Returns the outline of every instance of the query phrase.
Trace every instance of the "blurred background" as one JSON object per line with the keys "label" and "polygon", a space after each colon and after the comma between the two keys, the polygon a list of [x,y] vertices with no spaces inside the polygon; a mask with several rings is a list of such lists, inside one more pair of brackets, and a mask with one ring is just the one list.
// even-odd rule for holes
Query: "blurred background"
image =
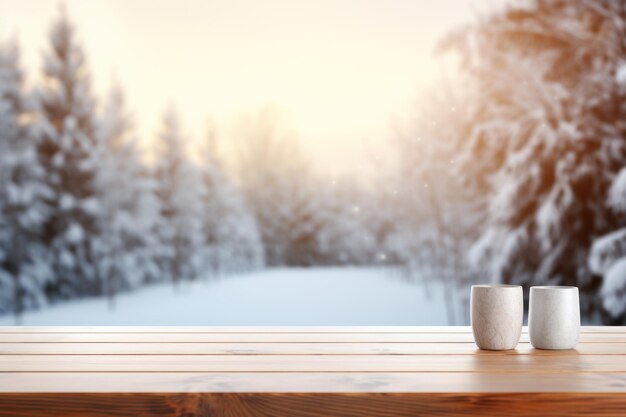
{"label": "blurred background", "polygon": [[626,0],[412,1],[242,1],[0,0],[0,325],[467,325],[469,288],[474,283],[523,284],[526,296],[531,285],[578,285],[584,324],[626,324]]}

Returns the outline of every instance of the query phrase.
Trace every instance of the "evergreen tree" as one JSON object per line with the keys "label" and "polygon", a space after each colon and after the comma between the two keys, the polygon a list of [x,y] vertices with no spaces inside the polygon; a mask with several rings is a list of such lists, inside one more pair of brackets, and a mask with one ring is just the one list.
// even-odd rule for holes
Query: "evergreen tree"
{"label": "evergreen tree", "polygon": [[607,203],[620,219],[622,227],[598,238],[594,241],[589,258],[589,266],[592,272],[604,278],[600,292],[602,299],[602,305],[608,314],[608,320],[617,323],[622,323],[626,318],[626,168],[622,168],[613,181],[610,189]]}
{"label": "evergreen tree", "polygon": [[215,273],[226,273],[256,269],[263,266],[263,247],[255,218],[245,204],[243,197],[227,176],[218,157],[215,129],[211,126],[209,130],[206,146],[202,155],[201,179],[203,204],[203,218],[204,237],[206,241],[205,253],[202,260],[203,269]]}
{"label": "evergreen tree", "polygon": [[40,119],[38,141],[38,157],[45,170],[45,181],[52,193],[47,202],[51,211],[44,225],[43,238],[52,255],[52,265],[55,281],[47,285],[46,290],[51,299],[65,298],[80,294],[101,294],[102,289],[96,275],[94,255],[91,244],[97,232],[97,221],[100,208],[94,185],[97,159],[94,117],[94,100],[91,95],[89,78],[86,66],[84,52],[75,39],[75,31],[63,8],[61,14],[53,24],[50,33],[50,50],[44,55],[43,86],[39,93]]}
{"label": "evergreen tree", "polygon": [[153,193],[153,183],[145,172],[133,133],[132,121],[127,113],[123,91],[119,85],[114,85],[97,125],[98,153],[98,164],[95,179],[95,185],[98,199],[101,203],[101,209],[97,219],[98,233],[93,243],[96,256],[97,273],[106,294],[110,297],[121,290],[133,288],[145,282],[157,274],[155,260],[151,253],[156,244],[154,230],[158,217],[158,208],[156,199]]}
{"label": "evergreen tree", "polygon": [[160,212],[159,222],[156,228],[160,246],[159,263],[163,275],[176,284],[181,280],[193,278],[198,271],[203,251],[202,213],[199,171],[188,158],[185,140],[181,130],[178,117],[174,109],[170,108],[164,113],[162,130],[157,139],[158,153],[156,157],[155,171],[156,185],[155,190]]}
{"label": "evergreen tree", "polygon": [[13,311],[18,319],[21,312],[26,308],[38,306],[45,302],[43,288],[50,275],[46,260],[47,254],[39,239],[42,225],[47,218],[47,209],[42,199],[47,195],[47,190],[42,184],[43,171],[37,160],[32,124],[32,108],[23,87],[23,72],[20,67],[18,45],[14,42],[0,43],[0,312]]}
{"label": "evergreen tree", "polygon": [[316,246],[316,226],[314,220],[314,207],[311,203],[312,178],[309,166],[297,143],[297,138],[281,126],[276,114],[266,109],[244,121],[242,130],[237,142],[239,178],[247,203],[253,211],[259,225],[265,251],[266,262],[270,265],[310,265],[310,250]]}
{"label": "evergreen tree", "polygon": [[485,231],[473,250],[473,260],[488,271],[495,279],[512,283],[577,285],[583,287],[581,303],[585,313],[598,310],[594,293],[598,285],[592,278],[586,260],[593,238],[618,227],[619,220],[606,204],[611,179],[626,162],[625,93],[622,68],[625,61],[626,13],[622,3],[608,0],[573,2],[558,0],[530,0],[518,5],[511,6],[448,38],[443,47],[459,51],[467,98],[458,108],[469,116],[466,123],[460,123],[454,138],[460,149],[459,161],[467,178],[478,194],[485,196],[489,211]]}

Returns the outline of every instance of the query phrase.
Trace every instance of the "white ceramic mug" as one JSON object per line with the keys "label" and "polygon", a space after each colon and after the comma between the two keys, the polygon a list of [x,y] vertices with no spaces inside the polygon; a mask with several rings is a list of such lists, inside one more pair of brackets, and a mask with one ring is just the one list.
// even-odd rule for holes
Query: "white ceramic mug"
{"label": "white ceramic mug", "polygon": [[471,289],[471,308],[470,315],[472,330],[476,344],[482,349],[493,350],[504,350],[513,349],[517,346],[521,334],[523,319],[523,295],[521,286],[513,285],[473,285]]}
{"label": "white ceramic mug", "polygon": [[528,323],[531,344],[536,348],[557,350],[574,348],[577,344],[580,330],[580,317],[579,292],[577,287],[561,286],[535,286],[530,288],[529,314]]}

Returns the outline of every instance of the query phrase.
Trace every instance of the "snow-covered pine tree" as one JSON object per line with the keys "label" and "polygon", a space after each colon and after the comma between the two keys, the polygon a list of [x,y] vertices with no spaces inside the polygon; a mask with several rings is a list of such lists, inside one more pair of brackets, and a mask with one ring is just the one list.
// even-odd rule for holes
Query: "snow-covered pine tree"
{"label": "snow-covered pine tree", "polygon": [[162,129],[157,138],[157,152],[154,171],[156,181],[155,192],[159,207],[159,222],[156,229],[159,242],[158,260],[162,276],[176,284],[182,280],[194,278],[199,271],[204,242],[202,223],[202,203],[199,173],[197,168],[188,156],[186,142],[180,126],[178,116],[174,108],[170,107],[164,114]]}
{"label": "snow-covered pine tree", "polygon": [[594,241],[589,258],[589,267],[593,273],[603,277],[602,285],[600,292],[602,299],[602,305],[609,315],[609,320],[622,324],[626,319],[626,168],[622,168],[614,180],[610,189],[607,204],[613,209],[620,219],[622,227],[598,238]]}
{"label": "snow-covered pine tree", "polygon": [[97,233],[97,221],[100,208],[94,184],[97,160],[97,151],[94,121],[95,104],[90,91],[90,82],[83,50],[76,40],[75,29],[69,20],[66,11],[62,8],[59,16],[54,22],[50,31],[50,49],[44,56],[43,81],[39,94],[38,157],[46,172],[45,181],[52,193],[47,202],[50,208],[50,215],[46,220],[43,232],[44,242],[51,252],[54,281],[46,286],[47,294],[52,300],[87,294],[101,294],[102,290],[94,266],[94,255],[91,244]]}
{"label": "snow-covered pine tree", "polygon": [[42,167],[38,163],[32,126],[32,107],[28,96],[23,87],[24,75],[19,63],[19,51],[16,41],[0,43],[0,313],[11,311],[18,317],[24,309],[38,306],[45,303],[44,286],[50,275],[47,265],[47,253],[40,240],[41,227],[46,219],[47,211],[43,199],[47,194],[42,179],[44,173]]}
{"label": "snow-covered pine tree", "polygon": [[443,47],[458,51],[468,97],[456,107],[469,115],[469,122],[459,124],[454,140],[462,145],[459,160],[466,178],[475,185],[478,193],[485,195],[489,209],[486,226],[479,242],[475,245],[472,258],[491,273],[495,279],[512,283],[577,285],[583,287],[581,302],[584,313],[598,311],[593,283],[587,263],[589,249],[594,238],[616,228],[616,218],[605,203],[611,180],[626,161],[625,92],[619,81],[626,53],[623,41],[626,37],[625,11],[622,2],[603,0],[572,2],[557,0],[529,0],[508,7],[449,37]]}
{"label": "snow-covered pine tree", "polygon": [[240,135],[236,140],[237,164],[240,183],[247,203],[254,213],[262,236],[266,262],[270,265],[306,265],[311,263],[310,254],[316,243],[316,233],[317,227],[313,219],[314,206],[310,204],[312,187],[310,167],[299,146],[296,137],[282,126],[276,113],[271,109],[265,109],[243,121]]}
{"label": "snow-covered pine tree", "polygon": [[201,176],[201,188],[203,203],[203,212],[202,216],[204,235],[206,242],[204,253],[202,257],[202,268],[204,272],[214,274],[234,273],[261,268],[264,263],[262,242],[255,218],[245,203],[242,195],[227,176],[219,157],[217,147],[217,137],[215,128],[211,123],[207,137],[207,142],[203,149],[200,172]]}
{"label": "snow-covered pine tree", "polygon": [[145,171],[134,135],[131,117],[127,112],[124,93],[119,84],[115,84],[110,93],[102,114],[97,120],[98,164],[95,179],[95,187],[101,206],[97,220],[97,235],[93,242],[98,279],[102,282],[104,293],[112,299],[115,293],[141,285],[157,274],[155,259],[151,252],[156,245],[155,229],[159,215],[157,201],[153,192],[153,182]]}

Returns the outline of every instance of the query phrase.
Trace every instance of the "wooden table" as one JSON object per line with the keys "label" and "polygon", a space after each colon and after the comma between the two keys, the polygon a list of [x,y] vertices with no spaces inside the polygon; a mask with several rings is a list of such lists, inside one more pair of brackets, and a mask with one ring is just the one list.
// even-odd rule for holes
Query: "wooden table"
{"label": "wooden table", "polygon": [[300,327],[296,328],[80,327],[0,327],[0,416],[358,416],[507,415],[601,415],[626,416],[626,327],[584,327],[577,350],[563,351],[534,350],[529,344],[526,328],[517,350],[500,352],[481,351],[476,348],[469,327]]}

